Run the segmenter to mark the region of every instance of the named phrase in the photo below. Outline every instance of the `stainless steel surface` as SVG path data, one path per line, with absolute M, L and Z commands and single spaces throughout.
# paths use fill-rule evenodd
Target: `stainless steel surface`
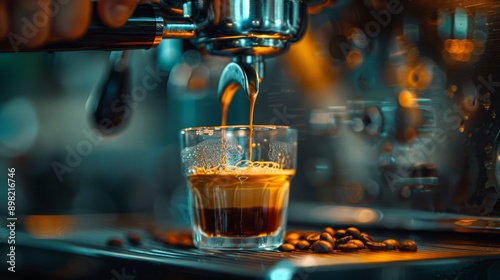
M 196 44 L 205 44 L 210 53 L 229 55 L 270 55 L 279 53 L 287 49 L 290 42 L 294 42 L 300 38 L 305 29 L 307 14 L 305 1 L 299 0 L 258 0 L 254 1 L 238 0 L 219 0 L 211 1 L 205 0 L 203 1 L 192 1 L 191 16 L 198 25 L 198 34 L 195 40 Z
M 231 62 L 226 66 L 221 74 L 217 92 L 222 105 L 223 104 L 230 104 L 231 100 L 240 87 L 246 95 L 247 95 L 249 99 L 253 96 L 257 96 L 259 89 L 259 76 L 256 70 L 253 66 L 246 64 L 242 64 Z
M 170 38 L 189 39 L 195 37 L 196 30 L 196 26 L 191 20 L 182 18 L 176 19 L 170 18 L 166 18 L 165 22 L 163 34 L 163 38 Z M 161 42 L 161 37 L 160 40 Z
M 316 254 L 298 251 L 287 253 L 275 250 L 261 251 L 224 251 L 177 248 L 144 238 L 141 245 L 136 246 L 125 243 L 119 247 L 110 247 L 105 245 L 105 240 L 113 236 L 119 236 L 132 228 L 115 228 L 103 226 L 85 230 L 75 231 L 68 235 L 63 235 L 55 239 L 35 239 L 22 235 L 24 247 L 22 256 L 31 250 L 42 249 L 48 254 L 52 252 L 67 254 L 66 258 L 77 259 L 81 257 L 99 258 L 102 262 L 101 267 L 105 276 L 122 263 L 118 270 L 123 266 L 129 275 L 146 279 L 176 275 L 174 271 L 183 271 L 185 277 L 196 275 L 228 279 L 239 277 L 255 279 L 324 279 L 328 277 L 347 279 L 358 279 L 363 276 L 372 279 L 432 279 L 459 279 L 473 278 L 493 280 L 498 279 L 500 256 L 500 247 L 488 244 L 485 239 L 475 243 L 454 240 L 447 243 L 433 241 L 417 235 L 409 236 L 403 233 L 399 238 L 418 238 L 418 252 L 401 252 L 397 251 L 375 252 L 366 249 L 356 252 L 346 253 L 335 250 L 332 254 Z M 81 261 L 82 266 L 87 269 L 85 274 L 78 276 L 92 275 L 92 263 L 88 261 Z M 67 271 L 58 276 L 68 277 L 77 276 L 78 272 Z M 389 237 L 375 236 L 381 240 Z M 57 263 L 50 266 L 58 267 Z M 36 267 L 33 271 L 40 270 Z
M 240 0 L 221 1 L 217 0 L 189 1 L 185 0 L 182 4 L 177 1 L 153 1 L 155 5 L 145 4 L 138 5 L 134 14 L 129 19 L 125 26 L 117 29 L 105 27 L 100 21 L 97 14 L 95 1 L 92 23 L 86 35 L 76 42 L 66 42 L 53 44 L 37 49 L 14 49 L 7 44 L 0 51 L 44 51 L 81 50 L 105 50 L 148 49 L 156 46 L 164 39 L 174 38 L 185 39 L 193 39 L 193 43 L 199 47 L 204 47 L 210 54 L 231 56 L 238 60 L 255 62 L 261 79 L 264 75 L 263 56 L 277 55 L 286 51 L 291 43 L 300 39 L 305 29 L 307 18 L 307 6 L 305 0 L 260 0 L 256 1 Z
M 306 27 L 307 17 L 307 10 L 306 1 L 300 0 L 259 0 L 255 1 L 239 0 L 205 0 L 186 2 L 189 7 L 190 16 L 198 26 L 196 38 L 192 41 L 197 45 L 205 47 L 210 54 L 232 56 L 238 60 L 255 63 L 260 79 L 264 77 L 264 63 L 262 57 L 273 56 L 287 51 L 291 43 L 300 39 Z

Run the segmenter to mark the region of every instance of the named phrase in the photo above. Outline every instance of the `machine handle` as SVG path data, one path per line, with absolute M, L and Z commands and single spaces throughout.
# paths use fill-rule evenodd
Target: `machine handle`
M 60 42 L 33 49 L 23 49 L 22 47 L 18 49 L 9 44 L 4 46 L 0 45 L 0 52 L 13 52 L 20 51 L 24 52 L 37 51 L 43 51 L 96 50 L 115 50 L 138 49 L 147 49 L 157 46 L 162 40 L 165 22 L 158 7 L 148 4 L 141 4 L 137 5 L 133 14 L 122 28 L 111 28 L 106 26 L 100 19 L 97 12 L 97 2 L 93 2 L 92 17 L 90 25 L 87 32 L 84 37 L 76 41 L 70 42 Z

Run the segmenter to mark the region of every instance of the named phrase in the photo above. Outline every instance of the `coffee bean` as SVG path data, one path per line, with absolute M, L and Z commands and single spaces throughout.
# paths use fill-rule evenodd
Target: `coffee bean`
M 336 238 L 336 243 L 343 244 L 347 243 L 348 242 L 353 239 L 352 236 L 344 236 L 344 237 L 337 239 Z
M 359 236 L 361 232 L 360 231 L 360 230 L 354 227 L 348 227 L 346 230 L 346 235 L 352 235 L 353 237 L 353 238 L 357 239 Z
M 158 241 L 166 245 L 173 246 L 181 248 L 190 248 L 194 247 L 192 237 L 192 233 L 189 231 L 167 231 L 163 233 L 158 237 Z
M 342 238 L 346 236 L 346 230 L 344 229 L 339 229 L 335 232 L 334 236 L 337 240 L 338 239 Z
M 408 240 L 404 240 L 400 245 L 400 246 L 399 250 L 401 251 L 416 252 L 417 250 L 417 245 L 414 241 Z
M 357 248 L 363 249 L 365 248 L 365 244 L 361 241 L 356 239 L 353 239 L 347 242 L 349 243 L 346 244 L 355 244 L 355 245 L 359 247 Z
M 130 232 L 128 233 L 127 234 L 127 238 L 128 242 L 132 245 L 139 245 L 141 242 L 141 236 L 137 234 Z
M 348 243 L 346 244 L 342 244 L 338 245 L 338 249 L 339 249 L 344 252 L 351 252 L 360 250 L 361 248 L 358 247 L 357 244 L 352 243 Z
M 296 240 L 300 239 L 300 233 L 298 232 L 290 232 L 286 234 L 284 239 L 285 241 L 292 240 Z
M 334 246 L 335 250 L 336 248 L 337 250 L 339 245 L 348 243 L 351 239 L 352 241 L 352 236 L 347 236 L 337 239 L 336 240 Z
M 367 248 L 373 251 L 383 251 L 387 250 L 387 245 L 383 243 L 377 242 L 367 242 L 366 244 Z
M 328 232 L 324 232 L 320 234 L 320 240 L 322 240 L 330 242 L 332 244 L 334 244 L 336 240 L 335 238 L 331 236 Z
M 122 244 L 122 243 L 121 239 L 116 238 L 112 238 L 107 240 L 107 245 L 110 246 L 121 246 Z
M 310 248 L 311 244 L 306 240 L 302 240 L 298 242 L 295 246 L 296 249 L 301 250 L 308 250 Z
M 280 246 L 277 250 L 284 252 L 290 252 L 296 250 L 301 250 L 306 251 L 310 249 L 315 253 L 329 253 L 336 249 L 346 252 L 352 252 L 366 248 L 375 251 L 395 250 L 416 252 L 417 250 L 417 245 L 414 241 L 408 240 L 401 243 L 394 239 L 387 239 L 382 242 L 374 242 L 372 237 L 365 232 L 360 232 L 360 230 L 354 227 L 349 227 L 346 229 L 341 229 L 335 230 L 331 227 L 325 227 L 322 233 L 310 231 L 298 231 L 288 232 L 285 237 L 285 243 Z M 168 233 L 163 239 L 168 243 L 179 243 L 179 236 L 170 236 Z
M 325 227 L 323 231 L 323 232 L 327 232 L 328 233 L 333 237 L 335 234 L 335 230 L 331 227 Z
M 310 234 L 310 235 L 306 237 L 306 240 L 310 242 L 312 244 L 318 241 L 319 239 L 320 241 L 320 234 L 318 233 L 314 233 Z
M 320 240 L 316 242 L 311 247 L 314 253 L 330 253 L 333 251 L 333 247 L 331 243 L 327 241 L 321 240 Z
M 306 240 L 309 235 L 317 233 L 318 232 L 312 231 L 301 231 L 300 234 L 300 238 L 298 239 L 302 240 Z
M 388 240 L 384 240 L 382 243 L 386 244 L 387 248 L 387 250 L 394 250 L 399 249 L 400 245 L 400 244 L 397 240 L 393 239 L 386 239 Z
M 302 240 L 297 239 L 293 240 L 289 240 L 285 242 L 291 244 L 295 246 L 297 243 L 301 241 Z
M 291 252 L 295 250 L 295 246 L 291 244 L 287 243 L 283 243 L 285 244 L 280 245 L 278 249 L 279 251 L 286 252 Z
M 373 241 L 372 237 L 368 235 L 369 234 L 363 232 L 362 234 L 361 232 L 358 238 L 361 241 L 365 244 L 368 242 L 373 242 Z

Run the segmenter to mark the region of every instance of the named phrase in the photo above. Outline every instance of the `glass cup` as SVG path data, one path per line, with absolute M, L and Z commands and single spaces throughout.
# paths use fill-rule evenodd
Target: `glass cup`
M 289 127 L 279 126 L 254 125 L 251 130 L 249 126 L 229 126 L 188 128 L 181 131 L 181 156 L 183 173 L 187 179 L 193 240 L 196 247 L 207 249 L 242 249 L 275 248 L 282 243 L 286 225 L 290 181 L 295 173 L 297 146 L 297 130 Z

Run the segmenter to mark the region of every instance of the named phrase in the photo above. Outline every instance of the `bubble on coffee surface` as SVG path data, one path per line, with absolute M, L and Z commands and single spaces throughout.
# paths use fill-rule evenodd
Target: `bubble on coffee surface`
M 227 139 L 223 142 L 219 139 L 209 139 L 194 146 L 185 148 L 181 152 L 181 159 L 184 165 L 189 167 L 193 166 L 207 170 L 208 169 L 218 168 L 224 161 L 226 165 L 234 165 L 243 158 L 244 149 L 238 143 L 235 139 Z
M 242 160 L 237 162 L 233 165 L 225 164 L 221 164 L 217 166 L 210 168 L 201 167 L 197 166 L 192 166 L 189 170 L 191 174 L 200 174 L 209 175 L 213 174 L 222 175 L 253 175 L 274 174 L 281 175 L 294 173 L 293 169 L 282 169 L 280 164 L 270 161 L 256 161 Z

